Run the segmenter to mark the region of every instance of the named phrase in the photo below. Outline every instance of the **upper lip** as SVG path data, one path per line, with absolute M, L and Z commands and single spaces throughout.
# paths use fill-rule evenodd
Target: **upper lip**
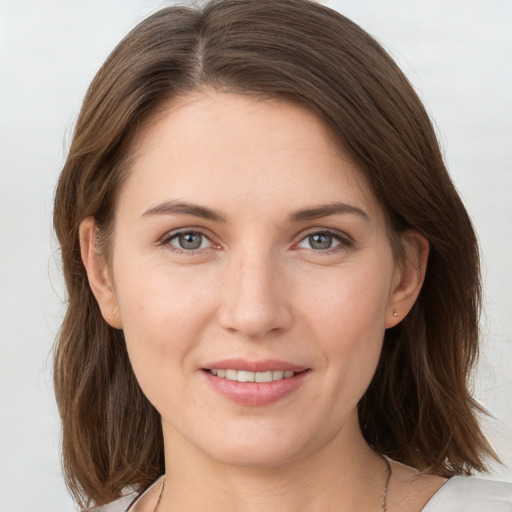
M 204 369 L 231 369 L 254 372 L 276 371 L 280 370 L 285 371 L 301 372 L 309 368 L 303 366 L 281 360 L 271 359 L 252 361 L 239 358 L 231 358 L 213 362 L 204 366 Z

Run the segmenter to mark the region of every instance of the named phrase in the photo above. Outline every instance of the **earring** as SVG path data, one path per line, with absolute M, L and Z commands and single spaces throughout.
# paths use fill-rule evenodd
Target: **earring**
M 393 315 L 394 317 L 398 317 L 399 316 L 397 312 L 395 311 L 394 310 Z

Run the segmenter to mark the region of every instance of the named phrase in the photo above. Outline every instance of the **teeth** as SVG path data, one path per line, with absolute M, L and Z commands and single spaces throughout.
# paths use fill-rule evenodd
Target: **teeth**
M 254 382 L 259 383 L 270 382 L 292 377 L 296 373 L 293 371 L 283 371 L 279 370 L 275 371 L 253 372 L 241 370 L 227 369 L 211 369 L 210 372 L 217 377 L 244 383 L 249 382 Z
M 237 372 L 237 378 L 236 378 L 232 380 L 237 380 L 240 382 L 254 382 L 255 380 L 255 375 L 257 375 L 253 372 L 245 371 L 241 371 L 241 370 Z
M 255 382 L 270 382 L 274 380 L 273 377 L 273 372 L 269 371 L 265 372 L 259 372 L 255 373 Z
M 237 370 L 227 369 L 226 371 L 226 375 L 225 377 L 229 380 L 238 380 L 238 372 Z

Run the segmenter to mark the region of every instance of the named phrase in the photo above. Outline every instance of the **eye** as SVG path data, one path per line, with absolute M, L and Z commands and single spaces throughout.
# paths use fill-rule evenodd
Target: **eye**
M 163 241 L 164 242 L 179 250 L 188 251 L 194 251 L 210 247 L 212 243 L 203 233 L 195 231 L 183 231 L 171 235 Z
M 312 249 L 316 251 L 327 251 L 343 244 L 348 244 L 341 236 L 331 232 L 327 231 L 321 231 L 312 233 L 307 236 L 299 242 L 298 247 L 308 249 Z

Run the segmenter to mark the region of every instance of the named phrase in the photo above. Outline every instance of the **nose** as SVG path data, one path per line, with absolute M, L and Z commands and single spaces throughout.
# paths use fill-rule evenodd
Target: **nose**
M 292 316 L 285 276 L 278 261 L 270 255 L 253 254 L 247 255 L 234 258 L 228 267 L 222 290 L 222 303 L 219 314 L 219 322 L 223 328 L 231 332 L 236 333 L 248 339 L 263 339 L 286 330 L 292 322 Z

